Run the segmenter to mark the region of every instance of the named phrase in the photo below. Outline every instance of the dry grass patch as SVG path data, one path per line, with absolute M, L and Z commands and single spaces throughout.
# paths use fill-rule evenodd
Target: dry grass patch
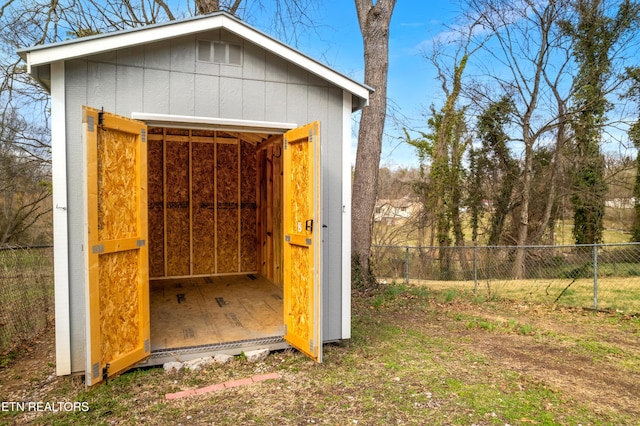
M 126 424 L 251 424 L 274 425 L 325 424 L 335 425 L 426 424 L 434 425 L 457 424 L 497 425 L 514 424 L 632 424 L 640 415 L 637 397 L 640 392 L 640 319 L 630 316 L 592 312 L 576 309 L 558 309 L 533 303 L 494 300 L 481 302 L 470 293 L 427 292 L 423 287 L 389 286 L 364 294 L 353 294 L 353 339 L 339 344 L 325 345 L 325 362 L 318 366 L 291 349 L 271 354 L 265 361 L 252 365 L 239 359 L 228 365 L 216 365 L 199 372 L 184 371 L 171 375 L 158 368 L 133 371 L 87 391 L 78 377 L 52 378 L 52 338 L 42 340 L 32 352 L 32 357 L 22 356 L 0 371 L 0 393 L 2 401 L 87 401 L 90 411 L 75 413 L 38 413 L 0 412 L 0 423 L 121 425 Z M 164 394 L 277 371 L 280 379 L 169 401 L 165 400 Z

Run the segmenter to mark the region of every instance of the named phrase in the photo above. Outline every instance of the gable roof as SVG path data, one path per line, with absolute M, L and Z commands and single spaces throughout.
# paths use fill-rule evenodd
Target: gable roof
M 373 89 L 346 76 L 254 28 L 225 12 L 217 12 L 212 14 L 178 20 L 136 28 L 43 45 L 39 45 L 20 49 L 16 52 L 27 62 L 29 72 L 44 88 L 50 89 L 46 83 L 47 73 L 39 68 L 55 62 L 146 44 L 215 29 L 225 29 L 292 63 L 349 92 L 357 98 L 356 107 L 365 106 Z

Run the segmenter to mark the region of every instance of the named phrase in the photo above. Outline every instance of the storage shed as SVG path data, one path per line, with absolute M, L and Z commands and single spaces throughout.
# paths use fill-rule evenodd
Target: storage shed
M 89 386 L 136 365 L 155 365 L 171 360 L 185 360 L 221 352 L 235 354 L 260 347 L 281 348 L 292 345 L 321 362 L 323 342 L 350 339 L 350 175 L 351 114 L 367 104 L 370 89 L 306 56 L 223 12 L 210 15 L 19 50 L 31 74 L 51 95 L 55 276 L 56 360 L 58 375 L 84 374 Z

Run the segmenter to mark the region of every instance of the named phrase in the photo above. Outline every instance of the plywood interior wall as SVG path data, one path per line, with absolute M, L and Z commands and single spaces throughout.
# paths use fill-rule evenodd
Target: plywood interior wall
M 256 244 L 257 240 L 257 193 L 256 189 L 258 182 L 256 149 L 248 142 L 241 140 L 240 145 L 240 163 L 243 165 L 240 177 L 240 222 L 241 227 L 240 232 L 240 260 L 241 268 L 246 269 L 250 267 L 257 268 L 257 248 Z
M 203 130 L 160 128 L 149 128 L 148 143 L 149 261 L 151 278 L 248 273 L 260 273 L 276 283 L 281 283 L 281 220 L 281 165 L 278 152 L 281 148 L 281 136 L 275 138 L 280 140 L 280 146 L 266 135 L 245 134 Z
M 152 277 L 161 277 L 165 275 L 164 242 L 164 180 L 163 170 L 164 164 L 163 145 L 163 141 L 162 137 L 158 138 L 157 135 L 149 135 L 147 145 L 148 177 L 148 213 L 149 257 L 149 275 Z

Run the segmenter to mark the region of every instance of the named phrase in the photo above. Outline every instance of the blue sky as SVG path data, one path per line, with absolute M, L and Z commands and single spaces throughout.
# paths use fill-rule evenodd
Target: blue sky
M 454 21 L 456 14 L 456 4 L 448 2 L 432 2 L 427 0 L 413 1 L 399 0 L 393 14 L 390 33 L 390 44 L 388 94 L 390 105 L 407 120 L 406 125 L 414 128 L 421 127 L 424 131 L 426 120 L 425 113 L 434 98 L 441 96 L 441 90 L 435 78 L 435 72 L 432 65 L 423 57 L 422 46 L 430 46 L 430 41 L 440 32 L 445 30 L 444 24 Z M 354 2 L 350 0 L 323 0 L 323 15 L 319 20 L 323 27 L 316 35 L 300 41 L 299 50 L 329 65 L 338 71 L 362 82 L 364 65 L 362 41 Z M 402 130 L 388 123 L 383 148 L 381 165 L 400 166 L 418 166 L 414 149 L 401 141 Z M 355 158 L 355 144 L 352 154 Z
M 430 0 L 398 0 L 391 20 L 388 89 L 389 111 L 398 116 L 401 121 L 399 125 L 387 119 L 381 166 L 391 166 L 418 167 L 415 149 L 403 142 L 404 134 L 401 127 L 405 126 L 412 130 L 427 130 L 426 124 L 430 104 L 434 104 L 439 109 L 442 105 L 443 93 L 433 65 L 424 56 L 424 50 L 430 48 L 434 39 L 443 38 L 452 33 L 447 26 L 453 26 L 460 15 L 458 0 L 437 2 Z M 364 66 L 362 42 L 354 0 L 321 0 L 322 8 L 317 20 L 318 26 L 316 30 L 308 30 L 298 41 L 297 48 L 304 53 L 363 83 Z M 607 151 L 629 155 L 628 149 L 619 142 L 626 139 L 625 132 L 612 126 Z M 482 64 L 487 68 L 480 71 L 496 75 L 502 73 L 499 62 L 489 60 Z M 355 162 L 356 138 L 355 132 L 352 143 L 352 162 Z M 317 12 L 310 12 L 313 17 Z

